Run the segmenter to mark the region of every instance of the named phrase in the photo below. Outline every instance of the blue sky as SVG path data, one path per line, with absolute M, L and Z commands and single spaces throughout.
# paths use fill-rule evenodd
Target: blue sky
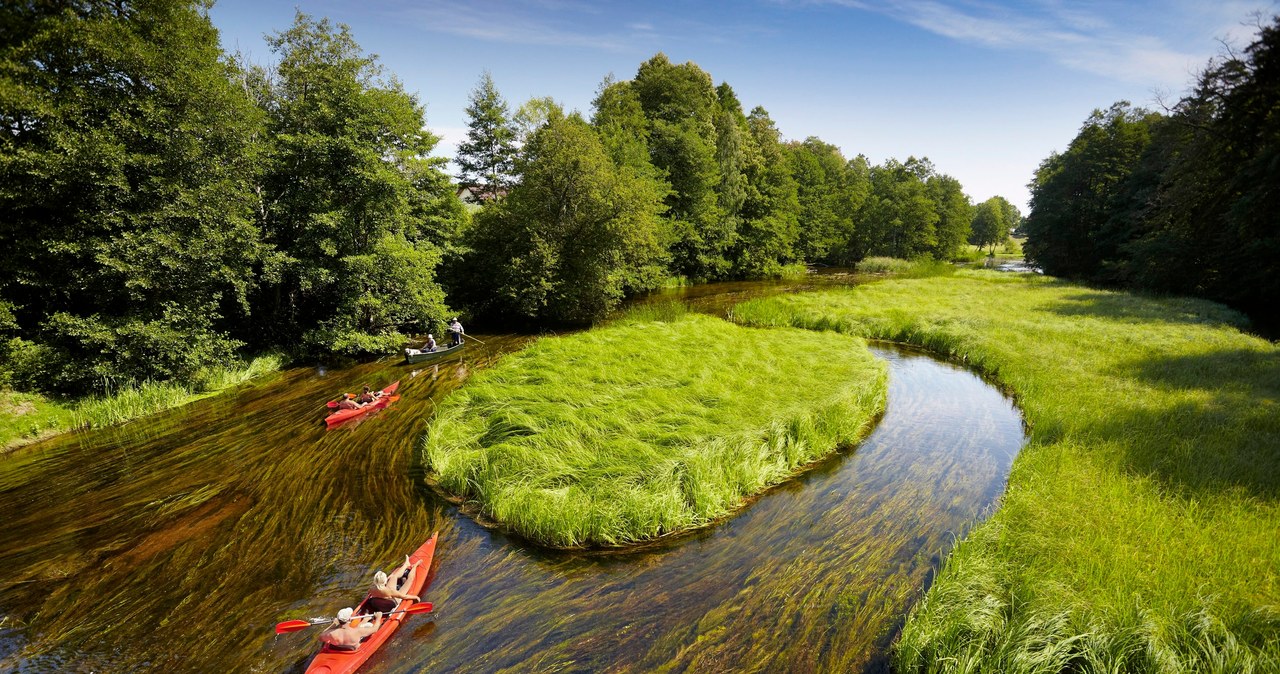
M 531 97 L 548 96 L 587 115 L 599 83 L 607 75 L 630 80 L 640 63 L 662 50 L 675 62 L 692 61 L 735 90 L 745 109 L 763 105 L 788 140 L 817 136 L 851 156 L 864 153 L 874 164 L 889 158 L 929 157 L 940 172 L 957 177 L 975 202 L 1001 194 L 1025 211 L 1028 181 L 1043 158 L 1066 147 L 1090 112 L 1122 99 L 1150 108 L 1184 94 L 1197 73 L 1227 43 L 1243 48 L 1254 34 L 1251 12 L 1280 12 L 1277 0 L 1166 0 L 1158 2 L 1035 0 L 770 0 L 653 2 L 388 0 L 219 0 L 209 12 L 228 51 L 240 50 L 254 63 L 269 64 L 274 60 L 262 37 L 291 25 L 295 10 L 349 25 L 357 41 L 425 103 L 428 127 L 443 138 L 436 154 L 449 158 L 466 129 L 465 106 L 483 71 L 488 70 L 512 110 Z

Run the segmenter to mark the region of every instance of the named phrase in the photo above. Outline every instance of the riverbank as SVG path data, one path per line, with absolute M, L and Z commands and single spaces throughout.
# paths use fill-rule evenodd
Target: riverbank
M 483 371 L 438 406 L 422 446 L 432 482 L 451 497 L 470 501 L 481 515 L 529 539 L 553 547 L 612 546 L 637 542 L 702 526 L 738 509 L 745 500 L 841 447 L 851 445 L 865 436 L 884 407 L 886 384 L 885 364 L 873 358 L 860 338 L 795 330 L 756 331 L 705 316 L 659 307 L 581 334 L 543 339 Z
M 1016 395 L 1031 430 L 1029 443 L 1016 460 L 1000 509 L 958 545 L 928 592 L 911 613 L 895 651 L 895 671 L 1276 671 L 1280 665 L 1280 537 L 1280 347 L 1239 331 L 1243 317 L 1213 302 L 1153 298 L 1095 290 L 1038 276 L 965 271 L 950 277 L 887 281 L 854 288 L 754 300 L 735 307 L 734 318 L 747 325 L 804 327 L 919 345 L 984 371 Z
M 0 391 L 0 451 L 6 451 L 77 429 L 110 426 L 183 405 L 218 393 L 226 389 L 279 370 L 285 361 L 281 355 L 267 354 L 253 359 L 235 368 L 218 368 L 206 374 L 198 383 L 188 386 L 170 383 L 147 382 L 140 385 L 125 387 L 109 395 L 62 402 L 37 394 L 20 393 L 8 390 Z

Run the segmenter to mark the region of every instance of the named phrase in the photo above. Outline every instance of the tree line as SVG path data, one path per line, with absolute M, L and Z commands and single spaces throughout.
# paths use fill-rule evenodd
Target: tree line
M 1244 51 L 1227 51 L 1203 69 L 1192 92 L 1163 112 L 1141 109 L 1123 101 L 1093 112 L 1066 150 L 1044 159 L 1031 184 L 1031 207 L 1025 223 L 1025 254 L 1047 273 L 1115 286 L 1203 297 L 1224 302 L 1247 313 L 1264 331 L 1280 329 L 1280 164 L 1280 18 L 1274 16 Z
M 510 112 L 487 73 L 471 97 L 469 136 L 456 157 L 463 178 L 491 191 L 486 205 L 473 213 L 461 204 L 443 158 L 430 156 L 440 139 L 426 130 L 423 104 L 357 44 L 347 27 L 298 13 L 292 26 L 267 37 L 276 62 L 267 68 L 223 52 L 204 3 L 187 0 L 93 0 L 77 3 L 5 3 L 0 10 L 6 38 L 0 45 L 0 262 L 0 383 L 22 390 L 83 394 L 145 380 L 191 381 L 246 351 L 282 349 L 298 357 L 392 353 L 410 335 L 438 329 L 453 312 L 503 321 L 588 322 L 606 315 L 625 297 L 680 278 L 698 281 L 776 276 L 805 263 L 848 265 L 870 255 L 950 259 L 966 244 L 1000 241 L 1020 214 L 1002 198 L 974 208 L 957 180 L 940 172 L 925 158 L 874 165 L 817 139 L 788 143 L 763 107 L 745 111 L 731 88 L 692 63 L 674 64 L 662 53 L 641 64 L 633 80 L 602 82 L 588 118 L 543 97 Z

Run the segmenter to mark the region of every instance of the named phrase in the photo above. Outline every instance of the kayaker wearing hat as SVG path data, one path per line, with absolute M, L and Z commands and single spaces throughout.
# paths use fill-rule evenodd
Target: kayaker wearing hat
M 317 638 L 332 648 L 347 650 L 354 650 L 358 649 L 362 640 L 377 631 L 382 621 L 382 612 L 374 612 L 372 620 L 364 619 L 357 624 L 351 624 L 354 612 L 352 608 L 348 607 L 340 610 L 335 619 Z
M 364 605 L 366 609 L 387 612 L 395 610 L 400 600 L 409 599 L 415 602 L 421 601 L 419 596 L 402 592 L 399 588 L 408 586 L 412 587 L 417 568 L 421 562 L 410 563 L 410 558 L 406 556 L 405 562 L 390 575 L 378 570 L 374 576 L 374 584 L 370 591 L 370 595 Z M 393 583 L 390 579 L 397 579 Z

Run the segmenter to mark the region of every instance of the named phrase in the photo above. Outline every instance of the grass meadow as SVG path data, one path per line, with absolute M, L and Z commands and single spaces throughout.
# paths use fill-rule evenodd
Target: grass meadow
M 955 548 L 935 582 L 912 612 L 895 647 L 894 666 L 898 672 L 1277 672 L 1280 663 L 1280 347 L 1239 330 L 1245 319 L 1220 305 L 1197 300 L 1147 297 L 1096 290 L 1039 276 L 965 270 L 948 277 L 886 281 L 853 288 L 753 300 L 734 308 L 734 319 L 747 325 L 804 328 L 914 344 L 970 365 L 994 378 L 1016 397 L 1030 429 L 1029 444 L 1016 459 L 1000 508 Z
M 439 405 L 422 445 L 430 479 L 449 495 L 469 501 L 481 515 L 526 538 L 551 547 L 619 546 L 703 526 L 731 513 L 751 497 L 841 447 L 852 445 L 867 434 L 886 403 L 886 369 L 857 337 L 797 330 L 753 330 L 703 315 L 685 314 L 676 304 L 641 308 L 617 321 L 573 336 L 545 338 L 479 373 Z

